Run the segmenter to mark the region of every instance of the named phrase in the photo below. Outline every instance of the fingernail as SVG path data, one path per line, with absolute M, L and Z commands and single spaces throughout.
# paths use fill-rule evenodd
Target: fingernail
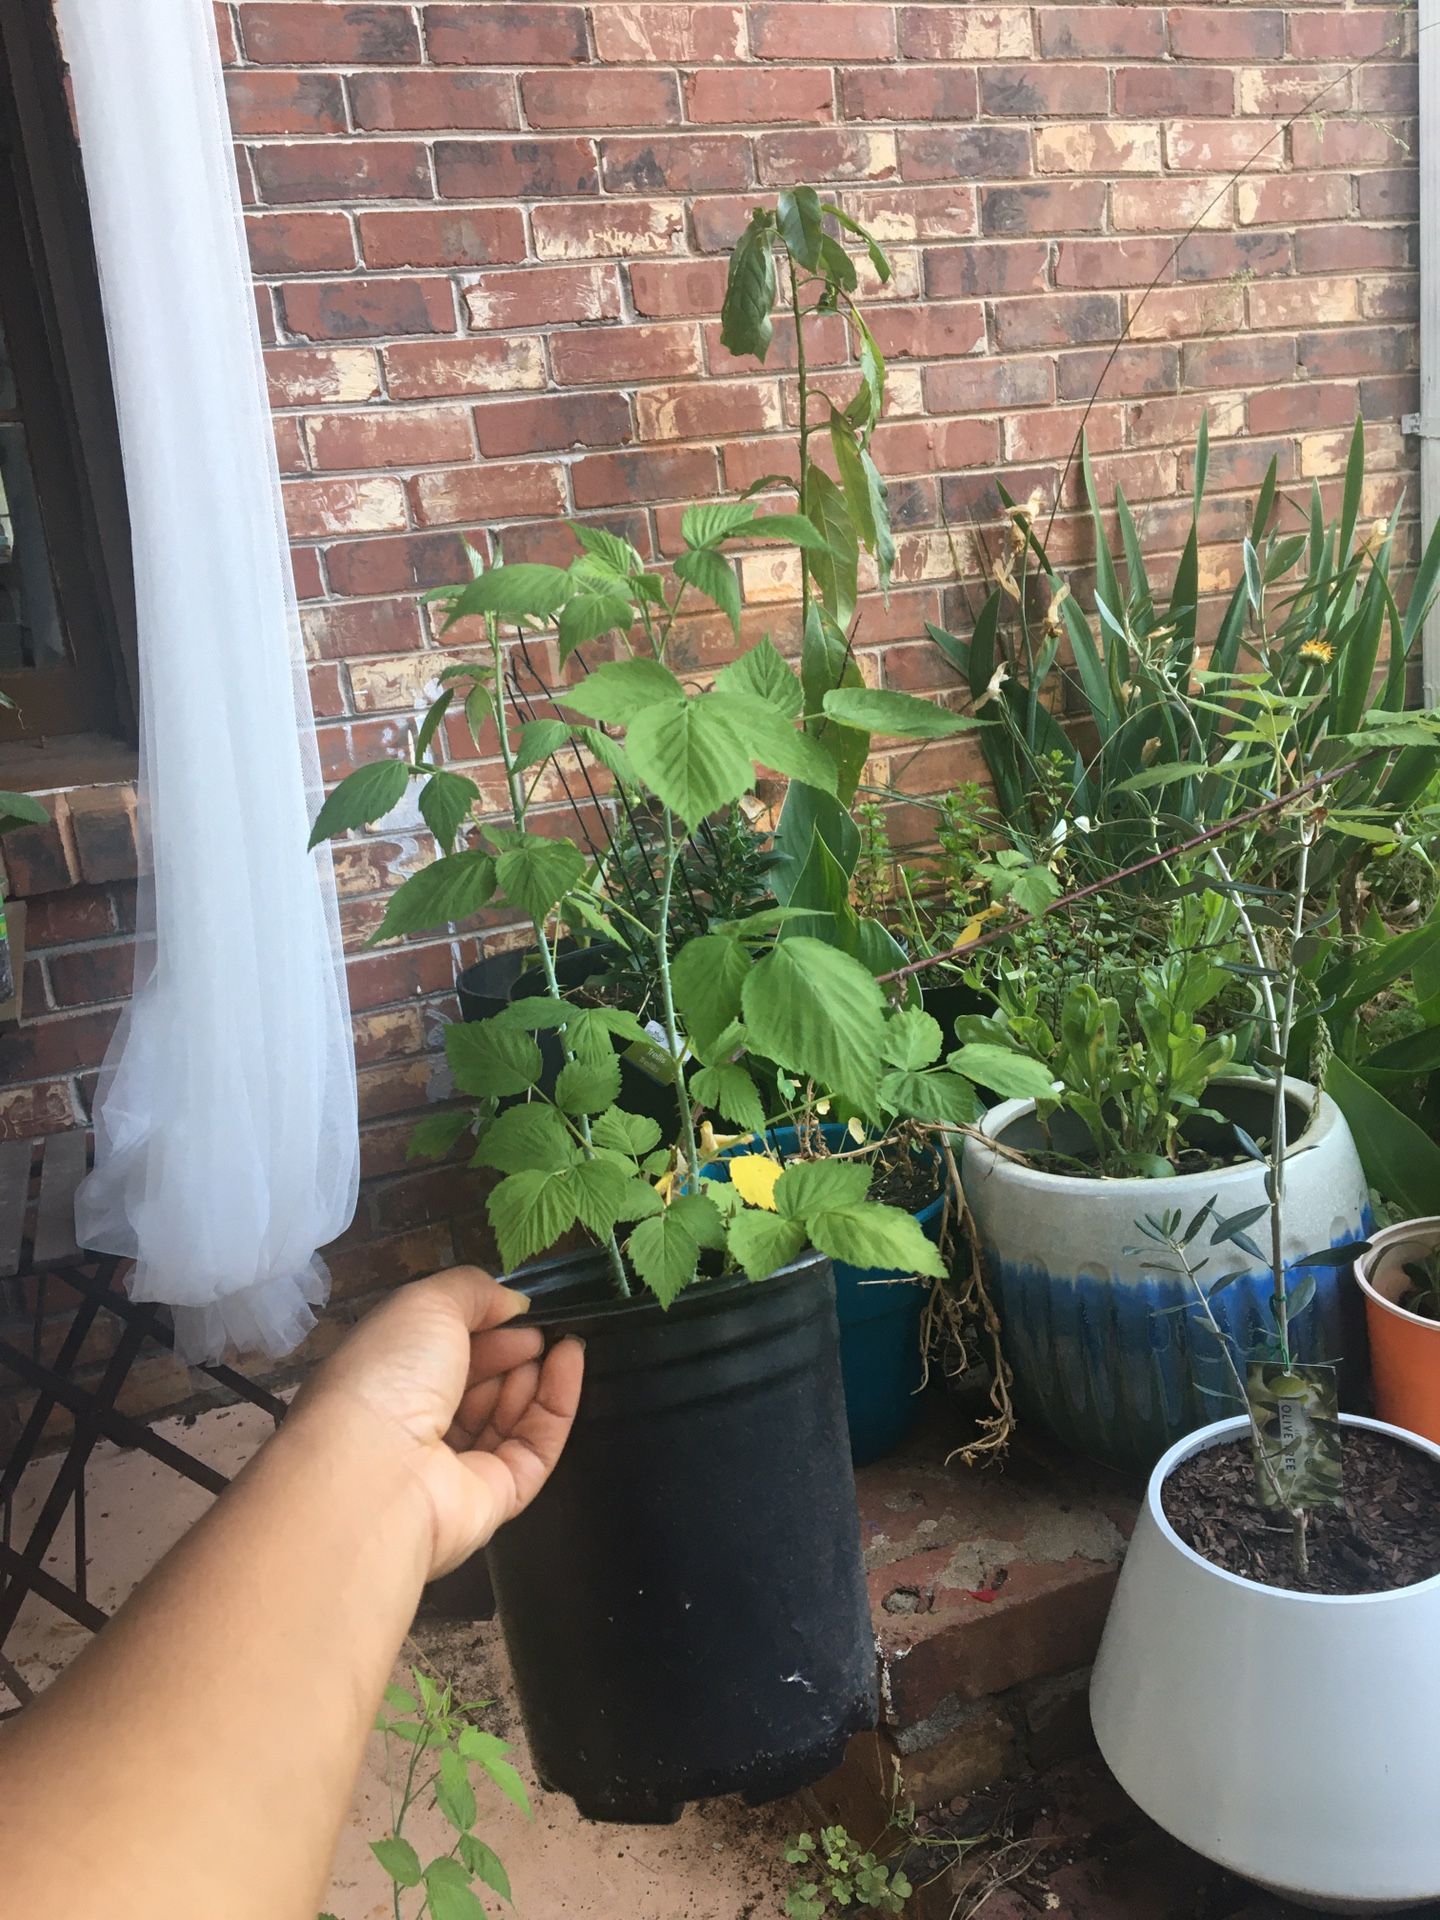
M 587 1346 L 586 1340 L 580 1336 L 574 1334 L 566 1336 L 571 1342 L 579 1347 L 583 1352 Z

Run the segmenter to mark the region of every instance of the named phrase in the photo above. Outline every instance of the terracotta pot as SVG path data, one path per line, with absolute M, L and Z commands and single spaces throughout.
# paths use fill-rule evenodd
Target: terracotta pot
M 1377 1413 L 1387 1421 L 1440 1444 L 1440 1323 L 1415 1313 L 1397 1304 L 1410 1284 L 1403 1268 L 1407 1261 L 1421 1259 L 1440 1248 L 1440 1218 L 1432 1217 L 1399 1223 L 1374 1235 L 1370 1250 L 1355 1261 L 1355 1275 L 1365 1299 Z

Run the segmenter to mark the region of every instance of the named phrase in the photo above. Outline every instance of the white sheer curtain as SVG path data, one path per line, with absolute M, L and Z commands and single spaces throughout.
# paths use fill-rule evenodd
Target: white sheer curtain
M 134 1256 L 133 1296 L 171 1305 L 183 1355 L 211 1359 L 226 1349 L 285 1353 L 308 1331 L 329 1284 L 316 1250 L 348 1226 L 357 1199 L 358 1153 L 354 1067 L 331 861 L 304 849 L 321 788 L 211 0 L 59 0 L 103 290 L 133 532 L 141 660 L 141 822 L 154 874 L 142 900 L 142 980 L 106 1064 L 97 1114 L 97 1163 L 76 1204 L 81 1244 Z

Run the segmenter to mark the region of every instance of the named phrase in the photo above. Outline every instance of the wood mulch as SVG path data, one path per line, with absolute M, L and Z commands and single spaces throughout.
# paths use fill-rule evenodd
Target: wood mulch
M 1222 1570 L 1278 1588 L 1328 1595 L 1374 1595 L 1414 1584 L 1440 1573 L 1440 1461 L 1365 1428 L 1348 1428 L 1344 1444 L 1345 1508 L 1311 1513 L 1308 1525 L 1309 1579 L 1302 1584 L 1293 1564 L 1291 1532 L 1287 1520 L 1262 1506 L 1256 1493 L 1249 1439 L 1207 1449 L 1184 1463 L 1165 1483 L 1162 1496 L 1165 1515 L 1183 1541 Z

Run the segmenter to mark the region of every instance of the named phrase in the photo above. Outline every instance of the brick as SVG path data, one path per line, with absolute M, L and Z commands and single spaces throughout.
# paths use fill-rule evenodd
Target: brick
M 1260 283 L 1249 288 L 1250 323 L 1257 329 L 1274 330 L 1356 322 L 1360 317 L 1359 283 L 1353 278 L 1339 276 L 1330 278 L 1310 278 Z
M 592 139 L 566 139 L 498 141 L 437 141 L 434 150 L 437 187 L 441 198 L 476 200 L 538 198 L 599 192 L 599 174 L 596 147 Z
M 63 832 L 54 817 L 54 805 L 50 804 L 52 819 L 48 825 L 23 825 L 4 837 L 2 853 L 9 894 L 18 897 L 52 893 L 68 888 L 80 880 L 78 866 L 73 863 Z
M 1249 394 L 1245 402 L 1247 423 L 1251 431 L 1260 434 L 1271 434 L 1302 429 L 1353 427 L 1357 409 L 1354 385 L 1348 382 L 1326 385 L 1312 380 Z
M 326 479 L 292 483 L 284 489 L 286 520 L 292 539 L 314 539 L 343 534 L 400 531 L 407 527 L 404 486 L 392 475 L 357 479 Z
M 1173 170 L 1232 174 L 1243 168 L 1271 172 L 1283 166 L 1285 159 L 1282 123 L 1271 121 L 1207 121 L 1192 120 L 1171 122 L 1165 128 L 1166 162 Z
M 281 294 L 286 327 L 293 333 L 312 340 L 376 338 L 393 335 L 453 332 L 456 323 L 451 285 L 444 279 L 358 279 L 330 282 L 310 282 L 286 286 Z
M 1412 273 L 1379 276 L 1362 281 L 1360 286 L 1361 312 L 1365 319 L 1398 320 L 1418 320 L 1420 312 L 1420 275 Z
M 380 199 L 431 199 L 432 193 L 428 158 L 423 145 L 402 141 L 331 141 L 287 146 L 258 146 L 250 153 L 261 198 L 272 205 Z
M 117 1011 L 28 1021 L 22 1028 L 12 1025 L 0 1031 L 0 1077 L 9 1084 L 61 1076 L 101 1065 L 119 1016 Z
M 577 5 L 527 5 L 508 0 L 499 8 L 490 0 L 470 4 L 430 5 L 423 9 L 426 48 L 431 62 L 437 65 L 486 66 L 515 65 L 572 65 L 584 62 L 587 55 L 584 9 Z
M 1045 290 L 1049 251 L 1043 242 L 1021 242 L 1012 244 L 989 244 L 979 243 L 926 250 L 924 270 L 926 295 L 933 299 L 1039 292 Z
M 1332 175 L 1286 174 L 1266 179 L 1243 178 L 1236 185 L 1236 216 L 1241 225 L 1291 224 L 1299 222 L 1345 220 L 1351 211 L 1351 186 L 1348 178 Z
M 534 390 L 545 386 L 544 347 L 539 339 L 522 338 L 417 343 L 388 346 L 382 351 L 389 394 L 396 399 L 407 399 Z
M 840 77 L 842 113 L 846 119 L 891 122 L 898 120 L 973 120 L 979 103 L 975 72 L 964 68 L 892 66 L 876 69 L 862 69 L 843 72 Z
M 358 402 L 378 398 L 381 392 L 376 354 L 369 348 L 301 349 L 292 347 L 269 352 L 265 357 L 270 400 L 272 407 L 299 406 L 335 402 Z
M 231 66 L 239 60 L 239 50 L 230 8 L 223 0 L 216 0 L 213 10 L 222 65 Z
M 132 790 L 121 788 L 76 789 L 68 797 L 67 808 L 71 838 L 81 879 L 90 886 L 137 879 L 139 870 L 135 831 L 135 798 Z
M 1209 180 L 1120 180 L 1111 189 L 1112 226 L 1118 231 L 1175 231 L 1177 235 L 1198 223 L 1201 227 L 1222 228 L 1230 225 L 1230 188 Z
M 894 189 L 882 188 L 848 192 L 841 197 L 847 211 L 862 222 L 883 246 L 913 241 L 960 239 L 976 233 L 979 224 L 973 188 L 954 183 L 945 187 Z M 1097 189 L 1097 204 L 1103 211 L 1103 190 Z
M 1070 117 L 1082 114 L 1109 115 L 1109 87 L 1107 71 L 1099 65 L 1035 64 L 985 67 L 979 70 L 980 109 L 988 116 L 1034 118 L 1060 114 Z M 905 75 L 912 86 L 923 76 Z
M 1127 296 L 1130 338 L 1141 341 L 1184 338 L 1202 335 L 1235 333 L 1243 329 L 1245 316 L 1244 293 L 1240 288 L 1226 285 L 1206 285 L 1197 287 L 1169 288 Z
M 627 64 L 725 62 L 742 59 L 746 51 L 745 10 L 740 5 L 621 4 L 616 1 L 592 9 L 597 56 L 601 61 Z
M 717 473 L 713 451 L 696 448 L 596 454 L 579 459 L 572 469 L 575 503 L 581 509 L 644 501 L 709 498 L 717 487 Z
M 1160 59 L 1166 51 L 1165 20 L 1160 8 L 1113 4 L 1075 7 L 1048 5 L 1039 9 L 1041 50 L 1045 58 L 1100 59 Z
M 114 1002 L 127 998 L 132 991 L 136 967 L 136 945 L 128 940 L 54 953 L 48 957 L 46 964 L 55 1004 L 64 1009 Z
M 480 267 L 524 261 L 527 252 L 523 213 L 518 207 L 369 210 L 358 214 L 361 249 L 366 265 L 373 268 L 420 267 Z
M 1265 9 L 1248 6 L 1204 7 L 1173 7 L 1168 15 L 1171 51 L 1177 59 L 1240 62 L 1284 59 L 1285 52 L 1285 14 L 1279 9 Z
M 225 77 L 226 95 L 232 129 L 237 136 L 263 134 L 342 134 L 347 128 L 342 87 L 337 75 L 308 72 L 246 71 L 228 73 Z
M 599 392 L 591 394 L 549 395 L 526 400 L 490 403 L 474 409 L 474 422 L 481 452 L 489 460 L 535 453 L 622 445 L 632 438 L 629 403 L 619 393 Z
M 249 214 L 245 221 L 252 271 L 258 274 L 283 274 L 349 270 L 356 265 L 356 252 L 349 220 L 344 213 L 307 212 L 288 214 Z
M 449 463 L 473 456 L 474 444 L 469 417 L 463 409 L 386 409 L 358 414 L 325 413 L 305 420 L 305 440 L 312 466 L 319 471 L 399 467 Z
M 1005 422 L 1005 457 L 1010 463 L 1068 459 L 1084 424 L 1092 452 L 1110 452 L 1123 445 L 1124 421 L 1119 406 L 1078 407 L 1038 410 L 1015 414 Z
M 1350 77 L 1340 68 L 1291 64 L 1280 67 L 1240 68 L 1237 74 L 1237 101 L 1240 113 L 1285 118 L 1315 110 L 1327 113 L 1342 112 L 1352 104 Z
M 514 128 L 520 124 L 514 85 L 508 77 L 487 73 L 457 72 L 396 72 L 353 75 L 348 84 L 355 126 L 376 131 L 425 131 Z
M 821 49 L 826 60 L 890 60 L 897 54 L 895 13 L 891 6 L 853 3 L 838 7 L 830 0 L 764 0 L 749 7 L 751 52 L 759 59 L 813 60 Z
M 883 354 L 888 357 L 930 359 L 983 352 L 986 342 L 984 313 L 978 303 L 958 302 L 872 312 L 870 318 L 872 332 Z
M 1134 116 L 1182 114 L 1227 115 L 1235 110 L 1235 77 L 1231 69 L 1187 67 L 1166 64 L 1118 68 L 1115 73 L 1115 112 Z
M 1305 333 L 1297 343 L 1298 370 L 1310 379 L 1400 372 L 1413 364 L 1419 347 L 1410 328 L 1373 327 L 1325 333 Z
M 619 271 L 614 265 L 577 265 L 526 268 L 469 276 L 460 284 L 471 327 L 478 331 L 501 331 L 516 327 L 561 324 L 618 318 L 622 309 Z
M 272 422 L 272 429 L 277 461 L 281 473 L 285 475 L 303 473 L 307 467 L 303 444 L 300 435 L 298 422 L 291 416 L 275 418 Z
M 1295 340 L 1276 337 L 1213 341 L 1187 344 L 1183 352 L 1183 377 L 1186 387 L 1256 387 L 1288 381 L 1295 376 L 1297 353 Z
M 833 83 L 829 69 L 795 68 L 780 70 L 701 70 L 686 77 L 687 118 L 702 124 L 823 122 L 834 118 Z
M 1080 290 L 1115 287 L 1148 286 L 1157 280 L 1173 279 L 1174 243 L 1167 239 L 1137 238 L 1115 239 L 1063 239 L 1056 249 L 1055 282 L 1057 288 Z
M 599 335 L 588 331 L 556 336 L 550 345 L 555 378 L 565 386 L 653 379 L 668 380 L 700 373 L 702 364 L 699 330 L 695 325 L 674 324 L 670 325 L 631 325 Z
M 1419 108 L 1418 62 L 1413 59 L 1397 65 L 1369 62 L 1354 75 L 1355 106 L 1363 112 L 1416 114 Z
M 1296 169 L 1324 170 L 1329 169 L 1392 168 L 1405 150 L 1414 150 L 1414 131 L 1381 122 L 1320 118 L 1315 121 L 1300 121 L 1291 130 L 1291 160 Z
M 1127 434 L 1130 445 L 1189 446 L 1196 441 L 1202 416 L 1208 416 L 1212 441 L 1235 437 L 1243 433 L 1246 425 L 1245 401 L 1242 396 L 1218 397 L 1208 394 L 1141 401 L 1126 407 Z
M 752 148 L 744 137 L 729 135 L 669 137 L 608 137 L 600 143 L 600 168 L 606 192 L 687 193 L 738 190 L 754 184 Z
M 297 0 L 282 0 L 282 4 L 253 4 L 241 8 L 241 30 L 245 59 L 261 65 L 351 64 L 366 63 L 389 65 L 419 61 L 419 40 L 411 7 L 392 4 L 370 5 L 302 4 Z
M 581 72 L 556 71 L 527 74 L 521 80 L 522 100 L 529 125 L 539 129 L 588 127 L 643 128 L 677 124 L 681 119 L 679 85 L 672 73 L 641 70 L 588 70 Z
M 308 652 L 313 656 L 328 659 L 342 659 L 380 654 L 409 654 L 420 647 L 423 638 L 418 609 L 411 603 L 385 600 L 353 604 L 329 604 L 304 610 L 301 617 Z
M 1403 50 L 1406 40 L 1404 20 L 1398 9 L 1374 7 L 1360 11 L 1328 12 L 1294 9 L 1288 15 L 1290 56 L 1295 59 L 1338 60 L 1356 62 L 1390 51 Z
M 1059 294 L 1041 299 L 997 300 L 994 309 L 997 346 L 1004 351 L 1114 341 L 1120 336 L 1120 302 L 1114 293 Z
M 866 181 L 893 178 L 897 171 L 897 146 L 893 132 L 844 128 L 818 128 L 792 132 L 764 134 L 757 142 L 756 153 L 760 180 L 766 185 L 783 186 L 819 181 Z
M 982 187 L 979 200 L 980 228 L 987 235 L 1036 235 L 1099 230 L 1104 218 L 1106 190 L 1102 183 L 1085 181 L 1056 182 L 1029 185 Z
M 0 1092 L 0 1139 L 25 1140 L 72 1130 L 81 1120 L 68 1081 L 52 1081 Z
M 1000 456 L 1000 429 L 997 421 L 957 419 L 886 422 L 875 431 L 873 446 L 877 463 L 886 474 L 924 473 L 995 465 Z
M 550 204 L 534 207 L 532 214 L 535 253 L 542 259 L 579 260 L 675 253 L 685 248 L 685 210 L 682 200 L 613 202 L 608 201 L 572 204 Z
M 647 388 L 638 394 L 636 402 L 638 434 L 645 441 L 716 439 L 742 434 L 762 434 L 780 430 L 784 424 L 779 388 L 774 381 L 751 380 Z
M 291 551 L 292 569 L 297 599 L 303 602 L 320 598 L 325 591 L 319 556 L 315 549 L 298 547 L 292 544 Z
M 643 316 L 663 318 L 717 315 L 720 311 L 727 278 L 727 263 L 721 260 L 671 262 L 636 262 L 629 270 L 631 293 L 636 312 Z
M 1031 172 L 1030 136 L 1026 130 L 996 127 L 903 129 L 898 136 L 901 173 L 906 181 L 1018 178 Z
M 77 885 L 60 894 L 30 900 L 27 904 L 25 934 L 26 949 L 33 954 L 51 947 L 102 938 L 116 932 L 116 918 L 109 891 L 101 887 L 89 888 Z
M 1100 385 L 1108 397 L 1166 394 L 1174 393 L 1180 384 L 1180 357 L 1178 349 L 1168 346 L 1123 347 L 1113 358 L 1108 350 L 1085 350 L 1061 354 L 1056 369 L 1057 394 L 1061 401 L 1087 401 Z
M 1176 261 L 1176 273 L 1182 281 L 1221 279 L 1239 275 L 1282 275 L 1291 272 L 1298 238 L 1284 232 L 1263 230 L 1225 233 L 1197 233 L 1183 239 Z
M 1161 169 L 1160 133 L 1154 125 L 1103 121 L 1041 126 L 1035 134 L 1036 169 L 1043 174 L 1077 174 L 1154 173 Z
M 1407 170 L 1362 175 L 1358 184 L 1358 209 L 1362 218 L 1368 220 L 1418 219 L 1420 209 L 1420 190 L 1418 170 Z
M 989 360 L 971 360 L 926 368 L 923 375 L 926 405 L 930 412 L 941 415 L 982 410 L 1051 406 L 1055 398 L 1055 372 L 1050 358 L 1011 357 Z
M 900 50 L 907 60 L 966 61 L 1029 58 L 1035 52 L 1028 7 L 987 7 L 928 4 L 901 8 L 899 27 Z
M 408 483 L 418 525 L 426 527 L 488 521 L 500 515 L 547 517 L 565 512 L 566 501 L 560 471 L 546 462 L 509 464 L 486 464 L 422 473 Z

